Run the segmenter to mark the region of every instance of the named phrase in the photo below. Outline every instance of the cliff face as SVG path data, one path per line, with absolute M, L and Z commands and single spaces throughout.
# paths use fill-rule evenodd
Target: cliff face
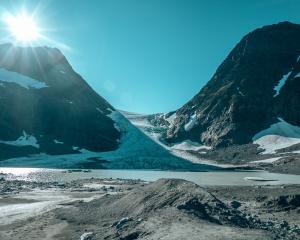
M 281 118 L 294 125 L 300 125 L 300 54 L 300 25 L 285 22 L 274 25 L 266 26 L 250 33 L 241 40 L 219 67 L 212 78 L 200 92 L 181 108 L 176 111 L 176 116 L 165 136 L 167 141 L 174 142 L 189 139 L 213 146 L 226 146 L 234 144 L 243 144 L 251 142 L 252 138 L 255 134 Z
M 75 72 L 59 50 L 45 47 L 28 48 L 18 47 L 8 44 L 0 45 L 0 159 L 27 155 L 34 153 L 62 154 L 67 153 L 74 153 L 80 148 L 92 151 L 108 151 L 118 148 L 120 133 L 115 129 L 113 120 L 108 116 L 114 109 L 109 103 L 92 90 L 82 77 Z

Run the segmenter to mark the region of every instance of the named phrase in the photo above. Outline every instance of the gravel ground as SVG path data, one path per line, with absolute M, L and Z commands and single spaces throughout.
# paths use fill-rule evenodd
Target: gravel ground
M 0 181 L 0 213 L 2 221 L 0 221 L 0 239 L 10 240 L 15 239 L 29 240 L 36 239 L 78 239 L 82 240 L 93 239 L 193 239 L 296 239 L 300 236 L 299 221 L 300 205 L 300 186 L 296 185 L 283 186 L 215 187 L 199 186 L 188 181 L 164 179 L 151 183 L 139 181 L 115 179 L 91 179 L 89 180 L 79 180 L 64 184 L 52 183 L 33 183 L 21 181 Z

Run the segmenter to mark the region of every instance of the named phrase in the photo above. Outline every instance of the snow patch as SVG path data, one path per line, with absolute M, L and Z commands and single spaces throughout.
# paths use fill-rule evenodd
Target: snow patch
M 32 135 L 28 135 L 25 131 L 23 131 L 23 135 L 18 138 L 17 140 L 13 141 L 0 141 L 0 143 L 3 143 L 8 145 L 19 146 L 32 146 L 36 148 L 39 148 L 39 144 L 37 143 L 37 139 L 33 136 Z
M 10 71 L 0 68 L 0 80 L 1 82 L 14 83 L 18 84 L 18 85 L 27 89 L 33 88 L 37 89 L 41 89 L 47 87 L 48 87 L 45 83 L 41 82 L 38 81 L 26 76 L 19 74 L 15 72 Z
M 261 148 L 265 150 L 262 154 L 272 154 L 276 153 L 276 150 L 289 147 L 296 144 L 300 143 L 300 127 L 296 126 L 293 125 L 288 123 L 281 118 L 278 118 L 279 122 L 272 124 L 269 128 L 262 131 L 256 134 L 252 139 L 254 142 L 252 143 L 258 144 Z
M 149 115 L 140 114 L 128 112 L 122 111 L 120 111 L 122 115 L 123 114 L 134 126 L 137 126 L 139 128 L 146 129 L 154 127 L 150 124 L 149 120 Z
M 200 144 L 199 143 L 188 140 L 186 140 L 182 142 L 174 145 L 170 148 L 176 150 L 188 151 L 189 150 L 197 151 L 206 149 L 208 150 L 211 148 Z
M 262 137 L 255 141 L 254 142 L 254 143 L 259 145 L 259 147 L 265 150 L 262 154 L 275 154 L 277 150 L 289 147 L 296 144 L 300 143 L 300 139 L 298 138 L 294 138 L 286 137 L 275 135 L 268 135 L 263 137 Z
M 261 160 L 253 161 L 250 163 L 273 163 L 282 158 L 280 157 L 274 157 L 276 158 L 272 158 Z
M 105 109 L 110 112 L 112 112 L 114 111 L 110 108 Z
M 55 139 L 53 140 L 55 144 L 64 144 L 64 143 Z
M 300 78 L 300 72 L 296 74 L 294 78 L 298 78 L 296 77 Z
M 257 133 L 252 139 L 254 141 L 264 136 L 271 135 L 277 135 L 285 137 L 296 138 L 300 138 L 300 127 L 290 124 L 285 121 L 281 118 L 278 118 L 278 122 L 274 124 L 273 124 L 268 128 Z
M 293 72 L 288 72 L 290 73 L 285 74 L 282 78 L 274 88 L 274 89 L 276 92 L 273 97 L 277 97 L 275 96 L 279 95 L 281 89 L 285 84 L 287 80 L 291 74 Z
M 168 117 L 166 118 L 165 116 L 165 119 L 170 125 L 171 126 L 175 125 L 174 124 L 174 122 L 177 116 L 176 112 L 174 113 Z
M 189 122 L 184 125 L 185 132 L 186 131 L 190 131 L 197 123 L 197 116 L 195 112 L 190 118 Z
M 241 91 L 239 87 L 237 87 L 237 90 L 238 92 L 241 96 L 245 96 Z
M 103 112 L 100 108 L 96 108 L 97 111 L 103 114 Z

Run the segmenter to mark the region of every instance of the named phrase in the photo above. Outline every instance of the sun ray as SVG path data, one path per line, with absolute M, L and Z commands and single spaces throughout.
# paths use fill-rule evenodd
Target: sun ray
M 10 14 L 6 14 L 5 18 L 4 16 L 4 21 L 6 22 L 8 29 L 13 37 L 19 42 L 24 42 L 22 43 L 31 42 L 37 40 L 40 36 L 40 30 L 36 23 L 34 18 L 23 11 L 21 14 L 15 16 Z

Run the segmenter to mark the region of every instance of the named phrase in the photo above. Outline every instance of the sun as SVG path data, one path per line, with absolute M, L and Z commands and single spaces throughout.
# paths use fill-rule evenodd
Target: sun
M 9 14 L 4 19 L 7 25 L 8 29 L 11 33 L 14 38 L 19 42 L 28 43 L 34 41 L 38 39 L 40 35 L 40 31 L 38 26 L 33 17 L 26 14 L 27 13 L 22 13 L 22 14 L 14 16 Z

